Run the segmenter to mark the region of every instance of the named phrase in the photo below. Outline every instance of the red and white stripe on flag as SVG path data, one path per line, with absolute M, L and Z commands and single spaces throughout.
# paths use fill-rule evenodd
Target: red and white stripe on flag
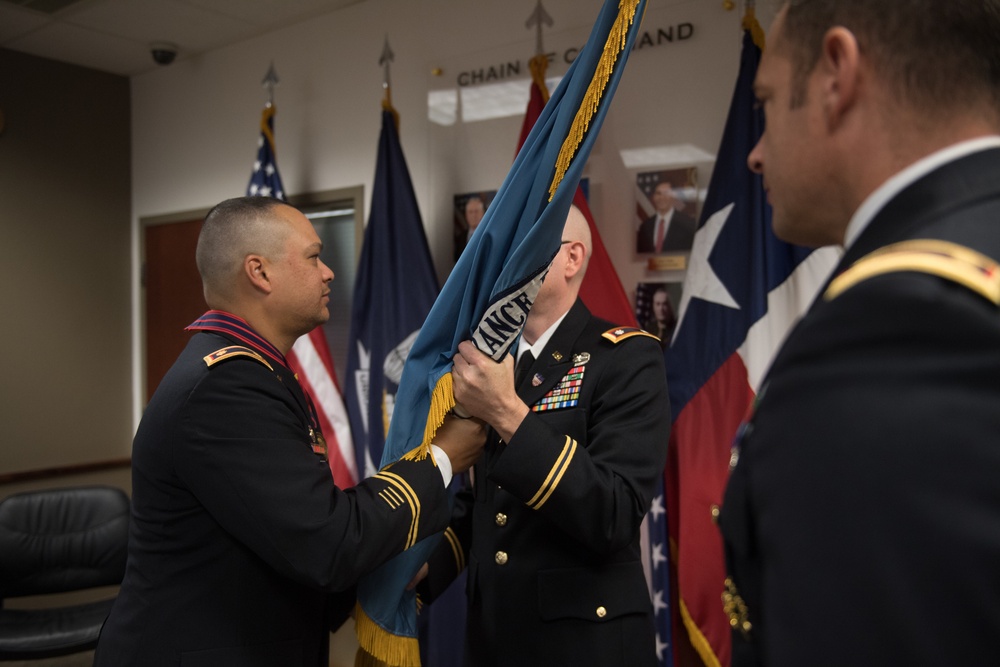
M 333 361 L 322 328 L 318 327 L 308 334 L 299 337 L 286 358 L 304 390 L 314 401 L 320 427 L 327 442 L 327 455 L 332 475 L 337 486 L 342 489 L 355 485 L 358 481 L 358 474 L 354 457 L 350 427 L 340 388 L 336 380 Z

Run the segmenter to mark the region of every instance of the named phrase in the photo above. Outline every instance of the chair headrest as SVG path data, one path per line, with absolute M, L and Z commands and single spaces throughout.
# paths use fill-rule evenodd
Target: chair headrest
M 15 494 L 0 502 L 0 598 L 60 592 L 100 586 L 119 584 L 123 576 L 126 557 L 130 500 L 123 490 L 111 487 L 97 486 L 46 490 Z

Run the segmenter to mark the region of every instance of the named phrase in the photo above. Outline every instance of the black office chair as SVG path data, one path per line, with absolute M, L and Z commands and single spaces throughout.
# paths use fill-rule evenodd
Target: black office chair
M 128 496 L 120 489 L 108 487 L 79 487 L 14 494 L 0 502 L 0 598 L 41 595 L 67 592 L 120 584 L 124 575 L 130 502 Z M 101 628 L 114 602 L 113 598 L 94 602 L 37 609 L 0 609 L 0 660 L 21 660 L 65 655 L 94 648 Z

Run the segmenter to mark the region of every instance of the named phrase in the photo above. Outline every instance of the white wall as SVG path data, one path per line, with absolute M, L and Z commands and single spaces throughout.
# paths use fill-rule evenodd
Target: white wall
M 366 0 L 350 7 L 133 78 L 132 83 L 133 251 L 137 256 L 140 218 L 206 208 L 245 189 L 255 152 L 260 113 L 267 96 L 260 82 L 273 60 L 281 82 L 275 91 L 277 159 L 289 194 L 364 185 L 367 217 L 379 129 L 382 72 L 378 62 L 386 35 L 396 56 L 391 71 L 393 103 L 401 115 L 401 139 L 441 280 L 451 267 L 451 209 L 453 193 L 498 188 L 511 163 L 522 119 L 518 117 L 441 127 L 427 120 L 427 91 L 454 86 L 458 72 L 510 60 L 528 60 L 535 50 L 535 32 L 524 27 L 536 0 Z M 652 33 L 684 22 L 694 25 L 692 38 L 634 51 L 586 171 L 592 182 L 592 206 L 598 226 L 627 292 L 632 293 L 637 282 L 681 277 L 648 272 L 644 258 L 635 257 L 633 230 L 635 173 L 622 163 L 621 150 L 689 143 L 713 155 L 720 139 L 738 67 L 742 7 L 727 11 L 724 0 L 650 0 L 642 27 Z M 582 45 L 602 4 L 600 0 L 546 0 L 545 5 L 556 24 L 545 36 L 547 51 Z M 134 287 L 134 366 L 139 369 L 139 295 Z M 699 165 L 699 183 L 707 187 L 711 162 Z M 562 74 L 567 66 L 557 61 L 549 74 Z

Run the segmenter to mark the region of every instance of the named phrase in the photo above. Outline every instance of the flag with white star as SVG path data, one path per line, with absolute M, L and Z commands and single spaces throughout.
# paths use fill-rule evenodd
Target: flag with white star
M 774 353 L 796 319 L 805 311 L 837 261 L 838 252 L 830 248 L 815 251 L 781 242 L 771 230 L 771 213 L 760 176 L 748 170 L 746 158 L 764 131 L 764 117 L 756 104 L 752 88 L 763 45 L 763 32 L 749 8 L 746 17 L 739 75 L 684 282 L 677 329 L 666 355 L 669 394 L 674 416 L 667 476 L 671 536 L 676 542 L 677 591 L 680 614 L 690 642 L 706 665 L 730 665 L 730 627 L 721 602 L 725 569 L 721 538 L 715 519 L 728 475 L 732 441 Z
M 652 500 L 644 524 L 645 531 L 644 540 L 649 542 L 643 546 L 648 549 L 648 562 L 644 562 L 644 566 L 648 567 L 647 579 L 650 589 L 650 596 L 654 612 L 654 623 L 656 632 L 655 645 L 659 667 L 672 667 L 675 663 L 672 635 L 673 611 L 671 607 L 669 553 L 670 547 L 666 511 L 664 482 L 661 478 L 656 494 Z
M 263 110 L 261 122 L 261 132 L 258 142 L 258 151 L 246 194 L 250 196 L 256 196 L 271 197 L 284 201 L 285 197 L 283 185 L 277 169 L 274 146 L 273 121 L 276 109 L 270 102 Z

